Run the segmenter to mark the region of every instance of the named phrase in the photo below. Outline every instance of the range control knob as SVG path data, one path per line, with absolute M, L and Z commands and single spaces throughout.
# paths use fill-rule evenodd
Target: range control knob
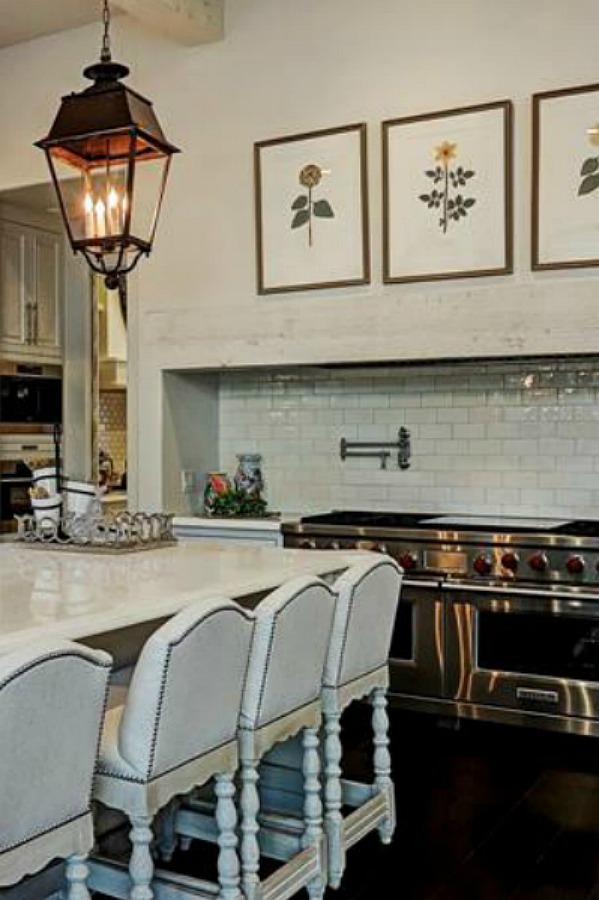
M 337 540 L 333 540 L 331 541 L 326 543 L 326 549 L 340 550 L 340 542 Z
M 549 563 L 546 554 L 542 552 L 537 552 L 530 556 L 528 560 L 529 567 L 536 572 L 543 572 L 547 570 Z
M 584 571 L 585 567 L 585 563 L 584 558 L 580 555 L 576 554 L 568 557 L 566 561 L 566 568 L 569 573 L 574 575 L 576 574 L 580 574 Z
M 302 549 L 316 549 L 316 541 L 312 538 L 309 539 L 304 539 L 300 541 L 299 546 Z
M 503 553 L 501 559 L 501 563 L 504 568 L 512 572 L 516 572 L 518 568 L 519 562 L 519 558 L 516 552 L 511 551 L 507 551 Z
M 400 554 L 398 558 L 398 562 L 401 567 L 406 571 L 412 570 L 416 568 L 418 564 L 418 559 L 415 553 L 407 551 Z
M 485 576 L 490 574 L 492 570 L 492 560 L 487 554 L 480 554 L 474 559 L 473 566 L 474 571 L 479 575 Z

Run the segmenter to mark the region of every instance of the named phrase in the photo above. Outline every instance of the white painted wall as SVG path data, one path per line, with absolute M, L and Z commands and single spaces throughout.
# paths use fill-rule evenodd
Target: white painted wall
M 139 396 L 133 401 L 139 417 L 139 446 L 161 447 L 161 369 L 372 358 L 459 357 L 531 353 L 596 352 L 599 347 L 596 274 L 592 271 L 532 274 L 529 267 L 530 94 L 534 91 L 596 81 L 596 0 L 564 4 L 554 0 L 428 0 L 370 0 L 226 0 L 226 41 L 188 51 L 144 34 L 118 20 L 114 24 L 114 55 L 132 65 L 132 85 L 151 96 L 167 133 L 185 152 L 176 160 L 153 256 L 140 270 L 137 348 Z M 380 120 L 386 118 L 503 98 L 514 99 L 516 132 L 515 275 L 501 278 L 389 287 L 381 286 Z M 357 121 L 368 122 L 372 228 L 373 284 L 360 289 L 259 297 L 255 294 L 252 145 L 255 140 Z M 0 189 L 46 179 L 43 160 L 30 143 L 46 131 L 59 94 L 77 87 L 79 70 L 98 54 L 99 28 L 91 27 L 0 52 L 0 112 L 5 138 L 0 146 Z M 139 459 L 139 499 L 142 506 L 162 505 L 159 452 Z

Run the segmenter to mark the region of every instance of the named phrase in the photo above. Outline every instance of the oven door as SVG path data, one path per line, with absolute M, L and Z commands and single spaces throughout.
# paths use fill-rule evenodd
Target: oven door
M 599 595 L 564 589 L 545 590 L 448 585 L 447 590 L 446 648 L 448 696 L 456 701 L 475 704 L 488 708 L 505 708 L 529 717 L 532 723 L 536 717 L 557 717 L 563 721 L 574 719 L 599 720 Z
M 443 599 L 439 581 L 429 580 L 404 579 L 390 653 L 390 695 L 397 697 L 403 695 L 438 698 L 443 696 L 444 622 L 443 617 Z

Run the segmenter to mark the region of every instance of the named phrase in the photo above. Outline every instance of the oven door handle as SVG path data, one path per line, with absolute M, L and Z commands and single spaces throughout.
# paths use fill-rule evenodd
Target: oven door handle
M 482 591 L 472 587 L 443 585 L 445 599 L 455 607 L 468 607 L 480 611 L 488 611 L 498 614 L 532 613 L 542 616 L 555 616 L 566 615 L 571 618 L 588 617 L 596 618 L 599 623 L 599 596 L 579 593 L 556 592 L 512 589 L 508 588 Z
M 492 597 L 496 600 L 509 599 L 513 597 L 532 598 L 541 598 L 547 600 L 589 601 L 596 604 L 599 613 L 599 593 L 591 589 L 588 593 L 582 588 L 556 588 L 552 586 L 528 588 L 509 584 L 495 585 L 444 582 L 443 589 L 449 593 L 471 594 Z
M 409 588 L 431 588 L 439 590 L 443 585 L 443 580 L 412 579 L 404 576 L 402 583 L 402 587 Z

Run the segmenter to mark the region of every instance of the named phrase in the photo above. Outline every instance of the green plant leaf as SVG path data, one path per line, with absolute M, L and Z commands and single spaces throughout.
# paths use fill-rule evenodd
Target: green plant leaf
M 430 178 L 435 178 L 437 173 L 436 172 L 435 170 L 426 170 L 425 173 L 426 176 Z
M 331 206 L 327 200 L 322 199 L 315 202 L 313 209 L 314 215 L 318 217 L 333 218 L 334 216 L 334 212 Z
M 307 195 L 298 195 L 291 206 L 292 210 L 297 210 L 302 209 L 307 206 L 308 200 Z
M 424 202 L 428 203 L 430 200 L 430 195 L 428 194 L 421 194 L 420 196 L 419 194 L 419 199 Z
M 579 196 L 588 194 L 593 191 L 599 187 L 599 174 L 591 174 L 584 178 L 580 185 L 578 192 Z
M 464 178 L 468 178 L 466 179 L 472 178 L 475 174 L 475 172 L 471 170 L 468 170 L 463 173 Z
M 584 162 L 581 168 L 580 175 L 583 176 L 589 175 L 597 171 L 599 167 L 599 158 L 595 157 L 591 158 L 587 158 Z
M 291 228 L 294 229 L 300 227 L 308 222 L 310 217 L 310 214 L 308 210 L 303 209 L 296 212 L 291 224 Z
M 476 200 L 475 198 L 466 198 L 464 202 L 464 207 L 469 208 L 473 206 L 475 204 Z

